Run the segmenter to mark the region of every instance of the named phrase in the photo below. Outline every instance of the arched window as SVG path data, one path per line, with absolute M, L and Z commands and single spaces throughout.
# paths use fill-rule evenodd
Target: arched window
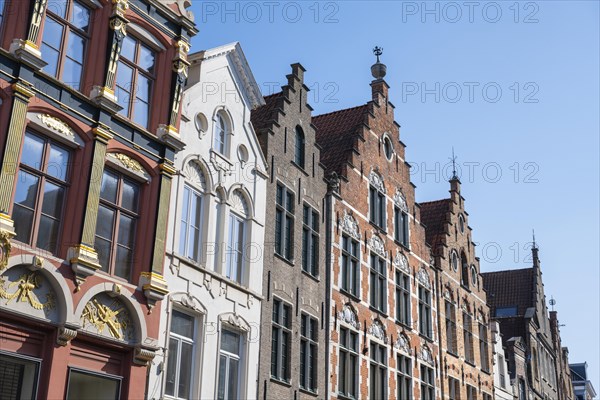
M 305 165 L 305 136 L 303 131 L 301 127 L 297 125 L 295 135 L 295 163 L 303 169 Z
M 453 250 L 451 253 L 450 264 L 453 271 L 458 271 L 458 264 L 459 264 L 457 252 Z
M 369 201 L 370 209 L 370 221 L 377 226 L 384 230 L 386 229 L 386 201 L 385 188 L 382 177 L 377 173 L 373 171 L 370 175 Z
M 180 246 L 179 250 L 180 254 L 195 261 L 200 261 L 203 225 L 204 215 L 203 211 L 204 201 L 203 197 L 206 185 L 206 179 L 204 174 L 200 167 L 194 163 L 189 163 L 184 170 L 186 178 L 182 197 L 181 216 L 181 222 L 179 242 Z
M 464 253 L 462 253 L 461 256 L 461 284 L 466 287 L 470 286 L 469 285 L 469 268 L 466 257 Z
M 213 146 L 214 150 L 223 155 L 227 157 L 227 137 L 229 132 L 228 127 L 227 120 L 223 112 L 218 112 L 215 119 L 214 124 L 214 135 Z
M 249 211 L 248 204 L 244 195 L 240 190 L 236 190 L 232 195 L 228 234 L 226 250 L 226 264 L 225 275 L 230 279 L 242 284 L 245 282 L 245 244 L 247 235 L 246 228 L 246 222 L 249 215 Z

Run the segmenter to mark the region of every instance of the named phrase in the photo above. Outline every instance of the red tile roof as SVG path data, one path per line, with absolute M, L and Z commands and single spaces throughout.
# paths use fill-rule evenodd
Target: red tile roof
M 535 272 L 533 268 L 527 268 L 523 269 L 508 270 L 484 273 L 482 275 L 484 287 L 487 293 L 487 298 L 491 313 L 495 315 L 496 308 L 501 307 L 506 307 L 517 306 L 517 316 L 524 316 L 527 309 L 535 306 L 534 299 Z
M 322 147 L 321 156 L 321 161 L 325 166 L 329 172 L 334 171 L 340 175 L 343 175 L 343 167 L 348 160 L 353 149 L 357 138 L 360 133 L 359 129 L 366 121 L 365 115 L 368 111 L 368 106 L 367 104 L 355 107 L 313 117 L 312 121 L 317 129 L 316 141 Z
M 276 119 L 277 113 L 281 106 L 280 99 L 282 98 L 283 92 L 278 92 L 263 98 L 266 104 L 255 109 L 251 113 L 251 121 L 257 134 L 261 130 L 269 127 L 272 121 Z
M 442 200 L 420 203 L 419 204 L 421 212 L 420 217 L 421 222 L 426 226 L 426 242 L 431 245 L 432 249 L 436 248 L 438 244 L 442 243 L 443 237 L 446 235 L 444 227 L 448 222 L 447 217 L 447 213 L 450 209 L 451 199 L 442 199 Z

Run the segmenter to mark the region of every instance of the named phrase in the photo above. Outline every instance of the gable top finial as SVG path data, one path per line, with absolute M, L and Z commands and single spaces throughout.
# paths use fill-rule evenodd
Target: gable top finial
M 380 58 L 379 58 L 383 53 L 383 48 L 379 47 L 380 46 L 375 46 L 375 48 L 373 50 L 374 55 L 376 55 L 377 59 L 377 63 L 380 63 Z
M 383 48 L 377 46 L 373 49 L 373 53 L 377 58 L 376 63 L 371 66 L 371 72 L 373 77 L 377 80 L 383 79 L 385 77 L 387 69 L 386 65 L 380 62 L 380 57 L 383 53 Z
M 451 180 L 458 180 L 456 169 L 456 161 L 457 157 L 455 156 L 454 147 L 452 147 L 452 156 L 450 159 L 452 163 L 452 167 L 453 167 Z
M 535 231 L 536 230 L 532 229 L 532 236 L 533 240 L 532 245 L 532 249 L 536 249 L 538 248 L 536 243 L 535 236 Z

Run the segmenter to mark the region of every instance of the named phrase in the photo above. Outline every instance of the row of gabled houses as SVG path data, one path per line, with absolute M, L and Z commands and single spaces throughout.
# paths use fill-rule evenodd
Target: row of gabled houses
M 548 313 L 537 246 L 533 248 L 531 269 L 481 273 L 458 176 L 451 177 L 448 198 L 418 204 L 385 75 L 386 67 L 379 60 L 372 66 L 371 99 L 356 107 L 313 117 L 302 65 L 294 63 L 281 91 L 263 97 L 238 42 L 188 55 L 191 37 L 198 33 L 183 0 L 9 0 L 0 2 L 0 389 L 0 399 L 48 398 L 89 399 L 325 399 L 574 399 L 566 349 L 562 346 L 556 312 Z

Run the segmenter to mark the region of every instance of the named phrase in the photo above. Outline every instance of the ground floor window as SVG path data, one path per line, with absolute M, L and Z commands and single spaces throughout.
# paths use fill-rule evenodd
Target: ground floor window
M 240 392 L 240 388 L 243 378 L 243 367 L 241 364 L 243 353 L 243 336 L 233 331 L 223 329 L 221 335 L 220 358 L 219 362 L 218 381 L 217 400 L 237 400 L 244 394 Z
M 120 397 L 121 382 L 122 378 L 117 376 L 95 373 L 78 369 L 70 368 L 69 373 L 68 386 L 66 399 L 79 400 L 84 400 L 101 399 L 108 400 L 113 399 L 118 400 Z
M 40 361 L 32 358 L 20 356 L 14 356 L 4 353 L 0 353 L 0 399 L 7 400 L 16 400 L 33 398 L 37 397 L 37 389 Z

